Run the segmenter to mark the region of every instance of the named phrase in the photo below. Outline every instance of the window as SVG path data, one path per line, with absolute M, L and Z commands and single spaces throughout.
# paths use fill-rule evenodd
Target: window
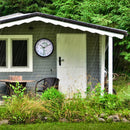
M 0 40 L 0 66 L 6 66 L 6 41 L 4 40 Z
M 30 35 L 0 35 L 0 72 L 32 72 L 33 70 L 33 66 L 32 49 L 32 36 Z
M 12 63 L 13 61 L 12 66 L 27 66 L 27 40 L 13 40 L 12 43 Z

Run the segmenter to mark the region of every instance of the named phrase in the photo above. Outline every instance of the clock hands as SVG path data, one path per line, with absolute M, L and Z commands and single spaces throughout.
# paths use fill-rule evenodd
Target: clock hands
M 40 46 L 43 48 L 45 48 L 51 45 L 51 44 L 46 45 L 48 46 L 43 46 L 42 43 Z
M 52 44 L 48 44 L 46 47 L 50 46 Z
M 46 44 L 46 46 L 42 46 L 44 45 L 42 44 L 39 45 L 43 48 L 43 55 L 47 55 L 46 54 L 45 48 L 51 45 L 52 44 Z
M 46 48 L 42 45 L 39 45 L 43 48 Z
M 35 45 L 35 50 L 38 55 L 42 57 L 46 57 L 50 55 L 51 55 L 51 54 L 53 51 L 53 45 L 51 41 L 47 39 L 41 39 L 37 41 Z

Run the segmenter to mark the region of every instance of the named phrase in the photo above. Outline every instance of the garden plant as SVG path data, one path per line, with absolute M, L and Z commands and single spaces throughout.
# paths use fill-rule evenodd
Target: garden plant
M 114 117 L 110 117 L 114 115 L 117 115 L 119 119 L 116 121 L 124 121 L 124 118 L 128 123 L 130 120 L 130 111 L 129 106 L 126 102 L 125 100 L 121 100 L 118 96 L 119 95 L 114 95 L 108 94 L 102 91 L 99 84 L 91 91 L 89 89 L 87 92 L 87 97 L 83 99 L 80 93 L 75 94 L 72 99 L 66 99 L 64 95 L 56 89 L 52 87 L 52 88 L 48 89 L 41 95 L 34 96 L 34 95 L 30 97 L 28 94 L 24 94 L 25 89 L 27 88 L 23 88 L 17 83 L 16 87 L 12 86 L 10 87 L 12 87 L 14 91 L 14 95 L 10 96 L 4 96 L 5 101 L 5 105 L 1 106 L 0 109 L 0 120 L 8 119 L 10 124 L 19 124 L 23 123 L 28 124 L 28 123 L 59 122 L 110 122 L 114 121 Z M 103 95 L 100 93 L 104 93 Z

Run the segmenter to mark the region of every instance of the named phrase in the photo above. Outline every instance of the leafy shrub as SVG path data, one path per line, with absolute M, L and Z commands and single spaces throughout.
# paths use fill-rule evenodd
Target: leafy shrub
M 43 93 L 42 92 L 41 99 L 44 100 L 50 100 L 56 102 L 60 104 L 64 101 L 64 95 L 59 91 L 53 87 L 49 88 L 51 89 L 44 90 L 46 91 Z
M 122 101 L 124 107 L 129 109 L 130 111 L 130 99 L 126 99 Z
M 11 83 L 10 86 L 13 90 L 15 95 L 18 97 L 23 97 L 24 95 L 24 93 L 26 89 L 26 87 L 23 87 L 18 81 L 14 87 Z
M 108 113 L 108 115 L 116 113 L 114 112 L 116 111 L 124 108 L 122 103 L 118 97 L 117 95 L 108 94 L 104 92 L 104 94 L 102 95 L 100 94 L 104 91 L 101 91 L 101 89 L 100 85 L 97 85 L 94 90 L 90 92 L 91 93 L 87 96 L 86 101 L 87 99 L 88 103 L 87 105 L 91 107 L 91 109 L 95 109 L 93 110 L 98 114 L 105 113 L 103 112 Z
M 123 107 L 123 106 L 121 102 L 116 95 L 109 94 L 105 94 L 102 96 L 101 95 L 99 99 L 99 103 L 102 107 L 102 108 L 111 110 L 115 109 L 113 110 L 117 110 Z
M 124 117 L 130 121 L 130 110 L 129 110 L 126 108 L 122 110 L 120 110 L 116 113 L 120 113 L 118 114 L 123 118 Z
M 101 90 L 100 84 L 98 84 L 93 91 L 88 90 L 88 94 L 86 98 L 82 98 L 81 93 L 76 93 L 72 99 L 65 99 L 64 95 L 60 92 L 54 88 L 47 89 L 40 97 L 40 99 L 38 98 L 30 98 L 26 95 L 21 94 L 17 92 L 19 89 L 15 92 L 17 93 L 16 95 L 9 98 L 8 99 L 6 103 L 5 108 L 1 109 L 0 107 L 0 119 L 7 118 L 12 122 L 15 123 L 28 123 L 46 121 L 58 121 L 65 118 L 66 119 L 71 122 L 78 122 L 82 121 L 87 122 L 96 122 L 98 117 L 103 113 L 105 114 L 105 120 L 110 115 L 115 113 L 120 115 L 121 118 L 125 117 L 129 120 L 130 120 L 129 107 L 128 101 L 126 101 L 122 103 L 119 99 L 117 95 L 113 95 L 105 93 L 103 94 L 105 95 L 101 95 L 102 91 Z M 124 107 L 128 107 L 126 108 L 124 110 Z M 4 115 L 2 113 L 3 111 Z
M 52 117 L 54 121 L 60 120 L 58 119 L 60 118 L 62 114 L 60 113 L 62 113 L 61 108 L 62 110 L 62 106 L 64 102 L 64 98 L 65 98 L 63 94 L 59 91 L 56 89 L 52 87 L 50 88 L 44 91 L 46 92 L 42 93 L 41 98 L 41 99 L 46 101 L 49 103 L 46 104 L 46 108 L 50 111 L 52 111 L 50 112 L 54 114 L 50 115 L 49 114 L 50 118 Z
M 10 99 L 15 98 L 22 98 L 24 95 L 24 93 L 26 89 L 26 87 L 23 87 L 18 81 L 14 87 L 11 83 L 10 86 L 13 90 L 13 95 L 9 96 L 2 96 L 4 100 L 8 100 L 7 101 Z

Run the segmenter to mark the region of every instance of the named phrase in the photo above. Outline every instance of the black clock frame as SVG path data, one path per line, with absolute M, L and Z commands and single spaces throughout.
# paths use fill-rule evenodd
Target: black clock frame
M 39 56 L 43 58 L 49 57 L 53 52 L 54 50 L 54 46 L 52 41 L 46 38 L 42 38 L 38 40 L 37 40 L 34 47 L 35 53 Z M 41 40 L 44 39 L 50 41 L 52 45 L 52 52 L 47 56 L 42 56 L 37 53 L 36 48 L 37 43 Z

